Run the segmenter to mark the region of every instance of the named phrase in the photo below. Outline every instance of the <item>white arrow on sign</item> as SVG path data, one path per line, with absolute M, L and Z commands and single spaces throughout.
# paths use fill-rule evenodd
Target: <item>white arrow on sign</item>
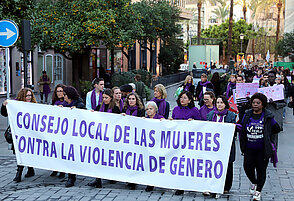
M 0 32 L 0 36 L 7 36 L 6 40 L 7 40 L 11 37 L 15 35 L 17 33 L 15 33 L 7 28 L 6 27 L 6 32 Z

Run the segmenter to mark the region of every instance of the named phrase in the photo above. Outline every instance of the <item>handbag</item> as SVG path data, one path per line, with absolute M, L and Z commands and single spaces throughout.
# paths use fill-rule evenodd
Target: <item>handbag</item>
M 178 87 L 174 95 L 175 98 L 177 99 L 180 94 L 183 90 L 183 89 L 182 85 L 181 87 Z
M 5 138 L 8 143 L 11 144 L 13 143 L 13 140 L 10 126 L 9 125 L 4 134 L 4 136 Z
M 289 102 L 288 105 L 289 108 L 293 108 L 294 105 L 293 102 Z

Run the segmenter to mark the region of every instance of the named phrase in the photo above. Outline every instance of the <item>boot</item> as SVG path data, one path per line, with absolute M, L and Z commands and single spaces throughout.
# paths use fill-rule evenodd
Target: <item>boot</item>
M 96 178 L 94 181 L 87 184 L 89 186 L 97 188 L 102 188 L 102 183 L 100 178 Z
M 28 167 L 28 170 L 25 176 L 26 177 L 31 177 L 35 175 L 35 173 L 33 167 Z
M 56 176 L 57 175 L 57 171 L 53 171 L 50 175 L 51 176 Z
M 65 173 L 61 172 L 60 173 L 58 177 L 59 179 L 63 179 L 65 177 Z
M 128 185 L 126 186 L 128 186 L 130 190 L 135 190 L 136 188 L 136 184 L 134 183 L 128 183 Z
M 182 195 L 184 192 L 184 190 L 176 190 L 175 195 Z
M 145 190 L 146 192 L 150 192 L 154 190 L 154 186 L 147 186 Z
M 16 183 L 21 182 L 21 178 L 23 169 L 25 167 L 21 166 L 17 166 L 18 168 L 17 167 L 17 172 L 15 178 L 12 180 L 18 182 Z
M 76 175 L 74 174 L 68 174 L 68 179 L 66 183 L 65 187 L 70 187 L 74 186 L 74 184 L 76 180 Z

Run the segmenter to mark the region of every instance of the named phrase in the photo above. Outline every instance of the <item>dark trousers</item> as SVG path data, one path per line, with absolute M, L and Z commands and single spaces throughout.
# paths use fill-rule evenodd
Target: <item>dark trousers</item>
M 40 92 L 40 97 L 42 102 L 43 100 L 43 94 L 45 97 L 45 102 L 47 102 L 48 98 L 48 93 L 46 93 Z
M 251 182 L 253 184 L 257 184 L 257 191 L 261 192 L 266 180 L 266 170 L 268 165 L 269 159 L 265 159 L 264 154 L 264 150 L 261 150 L 247 149 L 244 154 L 244 162 L 243 167 L 244 165 L 244 170 L 248 178 Z
M 232 187 L 233 177 L 233 161 L 232 163 L 228 163 L 228 167 L 226 177 L 224 189 L 226 191 L 230 191 L 231 187 Z

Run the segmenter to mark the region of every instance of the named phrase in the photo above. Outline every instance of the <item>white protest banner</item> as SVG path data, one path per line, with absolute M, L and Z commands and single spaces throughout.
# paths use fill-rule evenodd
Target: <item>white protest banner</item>
M 196 191 L 207 191 L 219 193 L 223 193 L 228 161 L 235 127 L 234 124 L 199 121 L 169 120 L 161 120 L 147 119 L 85 110 L 65 108 L 40 104 L 9 100 L 7 106 L 9 118 L 13 135 L 14 145 L 18 164 L 21 165 L 87 176 L 168 188 Z
M 278 85 L 275 85 L 271 87 L 267 87 L 261 88 L 258 89 L 258 92 L 264 94 L 266 97 L 267 95 L 268 101 L 270 98 L 274 101 L 280 100 L 284 100 L 284 85 L 282 84 Z

